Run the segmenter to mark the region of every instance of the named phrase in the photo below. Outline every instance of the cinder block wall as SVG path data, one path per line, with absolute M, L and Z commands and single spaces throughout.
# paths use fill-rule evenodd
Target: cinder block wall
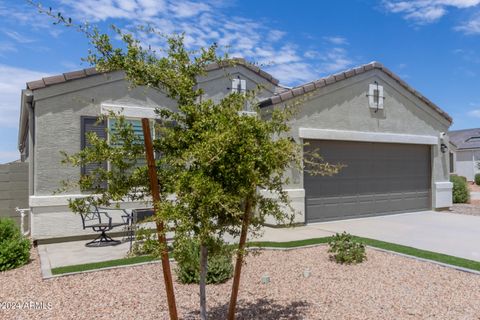
M 18 162 L 11 162 L 13 163 L 0 164 L 0 217 L 12 217 L 20 226 L 20 217 L 15 210 L 16 207 L 23 208 L 28 208 L 28 163 Z M 25 219 L 25 226 L 29 226 L 28 215 Z

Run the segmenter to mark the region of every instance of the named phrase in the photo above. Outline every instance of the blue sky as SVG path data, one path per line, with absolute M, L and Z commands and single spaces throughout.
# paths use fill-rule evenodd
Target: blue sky
M 229 0 L 190 1 L 176 0 L 62 0 L 41 2 L 44 6 L 59 10 L 76 22 L 89 21 L 106 31 L 111 23 L 126 29 L 149 23 L 165 33 L 185 32 L 187 45 L 191 48 L 217 43 L 228 48 L 230 55 L 241 56 L 261 64 L 284 84 L 292 86 L 372 61 L 380 61 L 448 113 L 455 119 L 452 129 L 480 127 L 480 0 L 337 0 L 333 1 Z M 65 27 L 53 25 L 49 18 L 38 14 L 33 7 L 20 0 L 0 0 L 0 137 L 0 163 L 18 159 L 16 150 L 20 93 L 26 82 L 46 76 L 87 67 L 80 59 L 87 55 L 88 43 L 81 34 Z M 162 41 L 154 37 L 139 37 L 153 46 L 162 46 Z

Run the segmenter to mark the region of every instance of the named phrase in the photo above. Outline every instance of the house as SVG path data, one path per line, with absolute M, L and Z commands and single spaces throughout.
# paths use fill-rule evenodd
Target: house
M 474 181 L 475 174 L 480 173 L 479 162 L 480 164 L 480 128 L 457 130 L 448 132 L 451 141 L 455 146 L 454 152 L 451 154 L 453 167 L 452 173 L 466 177 L 468 181 Z
M 451 206 L 452 185 L 449 181 L 449 156 L 443 145 L 448 144 L 446 133 L 452 121 L 450 116 L 382 65 L 374 62 L 293 88 L 282 87 L 270 74 L 239 59 L 237 65 L 224 68 L 215 64 L 209 65 L 207 75 L 199 79 L 199 86 L 204 89 L 206 98 L 219 99 L 233 91 L 254 89 L 260 83 L 263 87 L 258 96 L 261 109 L 276 108 L 300 98 L 299 113 L 291 120 L 292 136 L 299 143 L 309 142 L 303 149 L 319 148 L 322 155 L 328 162 L 340 162 L 346 165 L 339 175 L 331 177 L 311 176 L 306 172 L 293 169 L 286 173 L 290 178 L 290 184 L 285 186 L 297 213 L 295 221 L 299 223 L 310 223 L 330 220 L 444 208 Z M 77 153 L 85 142 L 85 132 L 96 130 L 101 133 L 93 124 L 97 115 L 111 111 L 120 111 L 134 122 L 141 117 L 155 118 L 154 107 L 175 109 L 175 102 L 167 98 L 161 91 L 144 88 L 130 88 L 122 72 L 98 73 L 93 69 L 84 69 L 27 83 L 27 87 L 22 93 L 19 138 L 19 149 L 22 155 L 22 160 L 29 163 L 29 202 L 32 214 L 32 237 L 39 241 L 61 241 L 84 234 L 78 217 L 68 211 L 67 199 L 82 196 L 79 191 L 66 194 L 55 194 L 62 180 L 79 178 L 80 169 L 60 165 L 60 152 Z M 124 203 L 125 206 L 138 207 L 136 203 Z

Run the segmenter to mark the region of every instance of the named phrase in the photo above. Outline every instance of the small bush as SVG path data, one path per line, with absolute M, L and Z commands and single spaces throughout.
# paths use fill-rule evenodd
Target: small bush
M 365 245 L 354 240 L 351 234 L 344 232 L 341 234 L 337 233 L 328 243 L 330 247 L 328 252 L 333 254 L 329 257 L 338 263 L 343 264 L 355 264 L 363 262 L 366 258 Z
M 156 232 L 150 229 L 140 228 L 135 232 L 135 241 L 132 246 L 132 249 L 128 256 L 152 255 L 152 256 L 159 257 L 161 252 L 160 251 L 160 247 L 157 236 Z
M 480 173 L 476 173 L 474 178 L 475 184 L 480 186 Z
M 23 236 L 13 220 L 8 218 L 6 219 L 0 219 L 0 271 L 4 271 L 20 267 L 28 262 L 30 257 L 30 241 Z
M 469 200 L 470 196 L 468 186 L 468 184 L 465 177 L 458 176 L 454 175 L 450 176 L 450 180 L 453 184 L 452 197 L 453 203 L 467 203 Z
M 180 282 L 184 284 L 197 283 L 198 285 L 200 278 L 200 247 L 198 241 L 189 239 L 180 243 L 176 243 L 174 247 L 173 254 L 177 264 L 175 271 Z M 206 279 L 207 284 L 217 284 L 222 283 L 231 278 L 233 274 L 232 253 L 232 249 L 224 243 L 219 241 L 210 245 L 208 251 L 207 276 Z

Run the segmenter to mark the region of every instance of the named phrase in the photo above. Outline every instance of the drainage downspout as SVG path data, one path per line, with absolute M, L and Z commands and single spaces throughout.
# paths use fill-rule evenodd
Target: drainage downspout
M 35 120 L 33 104 L 33 95 L 27 95 L 25 103 L 27 108 L 28 114 L 28 132 L 27 130 L 28 138 L 27 136 L 28 142 L 28 196 L 29 196 L 28 200 L 30 203 L 30 196 L 34 195 L 34 176 L 35 154 Z M 29 204 L 29 227 L 30 235 L 33 236 L 33 212 Z

